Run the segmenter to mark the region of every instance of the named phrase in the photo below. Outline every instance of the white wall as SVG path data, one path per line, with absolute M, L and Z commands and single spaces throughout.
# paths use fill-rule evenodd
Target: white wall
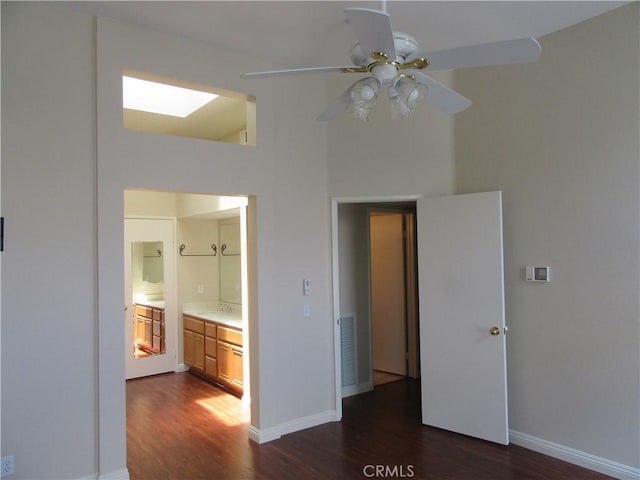
M 252 423 L 254 431 L 267 437 L 277 435 L 288 423 L 320 418 L 326 421 L 335 409 L 332 355 L 332 323 L 329 296 L 328 200 L 326 196 L 324 128 L 314 122 L 315 103 L 289 102 L 290 98 L 320 87 L 322 79 L 246 81 L 238 78 L 249 64 L 261 68 L 257 61 L 188 40 L 98 19 L 97 57 L 98 75 L 98 164 L 99 314 L 100 352 L 119 352 L 122 327 L 108 320 L 120 313 L 122 273 L 111 260 L 121 256 L 121 191 L 128 187 L 219 194 L 255 195 L 257 215 L 249 229 L 257 240 L 256 271 L 250 273 L 256 280 L 256 287 L 251 294 L 257 298 L 257 308 L 249 312 L 250 350 L 257 358 L 258 368 L 251 367 Z M 196 83 L 255 94 L 258 120 L 257 147 L 250 147 L 129 131 L 122 128 L 120 99 L 121 73 L 124 68 L 151 72 Z M 124 453 L 117 449 L 124 436 L 124 389 L 119 362 L 106 354 L 100 357 L 100 426 L 100 471 L 116 471 L 124 466 Z M 311 318 L 302 318 L 302 278 L 312 279 L 312 295 L 304 300 L 311 306 Z
M 2 2 L 2 206 L 6 232 L 2 266 L 2 456 L 15 455 L 15 478 L 79 478 L 95 472 L 97 446 L 96 403 L 96 242 L 95 189 L 96 177 L 94 96 L 95 92 L 93 24 L 90 17 L 70 14 L 31 3 L 17 4 Z
M 126 458 L 123 331 L 123 189 L 142 188 L 170 191 L 249 195 L 251 270 L 250 326 L 252 421 L 255 435 L 268 438 L 313 421 L 329 421 L 335 412 L 333 364 L 333 329 L 329 290 L 329 203 L 326 193 L 325 128 L 314 122 L 314 113 L 323 106 L 320 98 L 298 103 L 289 100 L 322 88 L 322 79 L 243 81 L 238 76 L 251 64 L 258 70 L 272 65 L 186 40 L 98 19 L 95 39 L 93 18 L 71 13 L 56 4 L 2 4 L 3 214 L 7 221 L 6 249 L 3 255 L 2 332 L 2 455 L 16 455 L 16 478 L 78 478 L 95 475 L 126 478 Z M 128 131 L 121 127 L 121 69 L 132 68 L 257 95 L 257 147 L 249 147 Z M 312 279 L 312 294 L 303 300 L 311 306 L 311 318 L 303 318 L 301 279 Z
M 542 54 L 538 64 L 459 71 L 456 75 L 457 90 L 475 101 L 471 108 L 456 118 L 457 187 L 460 193 L 499 189 L 503 190 L 507 322 L 510 327 L 507 345 L 510 421 L 513 430 L 637 468 L 640 462 L 640 413 L 639 277 L 639 150 L 639 31 L 638 2 L 541 39 Z M 552 277 L 550 284 L 524 283 L 523 268 L 527 265 L 550 265 Z
M 124 214 L 127 216 L 139 216 L 178 217 L 178 194 L 169 192 L 161 192 L 137 190 L 126 190 L 124 193 Z
M 359 386 L 358 390 L 368 390 L 372 388 L 371 367 L 371 330 L 370 326 L 371 318 L 369 288 L 370 283 L 369 272 L 369 264 L 368 209 L 367 205 L 346 203 L 338 205 L 339 262 L 340 296 L 340 314 L 347 314 L 356 313 L 357 331 L 356 335 L 357 349 L 357 364 L 356 381 Z
M 330 121 L 327 127 L 328 192 L 334 196 L 372 196 L 413 194 L 420 195 L 446 195 L 454 192 L 454 168 L 453 118 L 427 106 L 418 110 L 412 118 L 405 120 L 391 120 L 391 104 L 383 98 L 368 122 L 362 122 L 347 114 Z M 344 75 L 327 81 L 327 102 L 332 102 L 354 81 L 361 77 Z M 450 84 L 452 78 L 449 72 L 438 72 L 432 76 L 445 84 Z M 325 105 L 317 114 L 324 110 Z
M 219 267 L 220 255 L 219 228 L 217 220 L 207 219 L 179 219 L 177 223 L 177 245 L 185 244 L 184 256 L 178 256 L 179 282 L 179 308 L 186 302 L 218 302 L 219 290 Z M 210 244 L 215 244 L 217 248 L 217 253 L 214 257 Z M 203 291 L 198 291 L 198 285 L 202 285 Z M 196 254 L 209 256 L 187 256 Z

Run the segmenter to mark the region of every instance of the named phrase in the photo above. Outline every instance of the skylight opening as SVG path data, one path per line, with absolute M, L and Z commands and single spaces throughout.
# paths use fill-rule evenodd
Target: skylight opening
M 194 112 L 218 97 L 216 94 L 135 78 L 123 75 L 123 108 L 171 116 L 185 118 Z

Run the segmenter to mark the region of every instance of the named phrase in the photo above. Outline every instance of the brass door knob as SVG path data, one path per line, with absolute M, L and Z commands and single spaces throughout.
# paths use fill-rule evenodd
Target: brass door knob
M 490 333 L 490 334 L 495 336 L 500 334 L 500 328 L 496 326 L 495 326 L 491 328 Z

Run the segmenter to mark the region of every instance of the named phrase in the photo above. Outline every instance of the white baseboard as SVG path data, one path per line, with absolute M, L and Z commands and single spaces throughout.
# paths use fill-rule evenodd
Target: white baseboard
M 175 369 L 175 373 L 187 372 L 189 370 L 189 366 L 183 363 L 178 363 Z
M 128 469 L 125 468 L 121 470 L 101 475 L 96 473 L 76 479 L 79 480 L 130 480 Z
M 120 470 L 104 474 L 100 474 L 98 477 L 98 480 L 130 480 L 128 469 L 125 468 Z
M 640 480 L 640 469 L 629 466 L 580 451 L 519 432 L 510 429 L 509 434 L 511 443 L 546 455 L 608 475 L 621 480 Z
M 266 443 L 277 439 L 284 435 L 334 421 L 337 421 L 337 414 L 335 410 L 323 412 L 283 423 L 271 428 L 265 429 L 258 429 L 253 426 L 249 426 L 249 438 L 259 444 Z
M 342 398 L 344 398 L 352 396 L 371 391 L 374 387 L 372 381 L 368 381 L 354 385 L 345 387 L 342 388 Z

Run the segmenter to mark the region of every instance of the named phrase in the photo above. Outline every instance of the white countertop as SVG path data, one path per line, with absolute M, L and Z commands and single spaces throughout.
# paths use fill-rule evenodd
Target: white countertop
M 182 313 L 202 319 L 212 321 L 235 328 L 242 329 L 242 320 L 239 316 L 217 311 L 210 311 L 195 309 L 185 309 Z
M 165 304 L 164 300 L 143 300 L 145 301 L 136 302 L 136 305 L 142 305 L 150 307 L 158 308 L 163 309 L 165 308 Z

